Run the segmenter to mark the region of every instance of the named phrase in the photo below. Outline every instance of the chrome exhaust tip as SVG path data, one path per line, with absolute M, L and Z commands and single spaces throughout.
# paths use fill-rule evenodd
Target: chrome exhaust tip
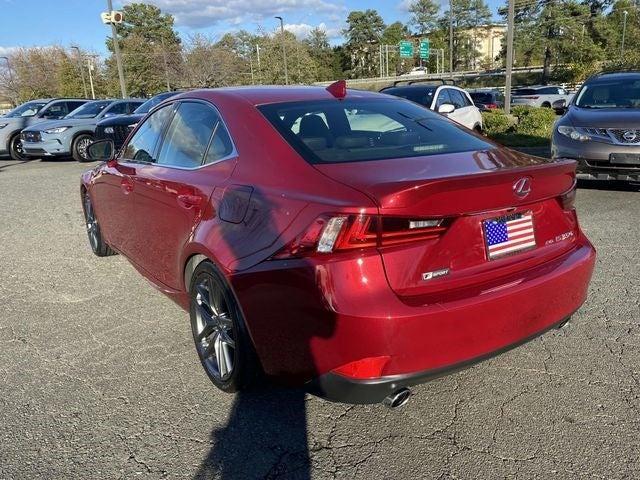
M 408 401 L 411 395 L 411 391 L 407 388 L 401 388 L 385 398 L 382 404 L 389 408 L 397 408 L 405 405 Z

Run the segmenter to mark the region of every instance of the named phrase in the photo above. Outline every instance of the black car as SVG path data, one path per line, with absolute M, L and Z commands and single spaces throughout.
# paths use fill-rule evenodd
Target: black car
M 105 139 L 112 139 L 117 150 L 121 147 L 131 131 L 140 120 L 154 107 L 166 99 L 181 92 L 163 92 L 153 97 L 142 104 L 131 114 L 108 118 L 100 121 L 97 125 L 94 137 L 94 141 Z
M 498 90 L 471 90 L 469 93 L 476 106 L 482 111 L 487 111 L 504 108 L 504 94 Z

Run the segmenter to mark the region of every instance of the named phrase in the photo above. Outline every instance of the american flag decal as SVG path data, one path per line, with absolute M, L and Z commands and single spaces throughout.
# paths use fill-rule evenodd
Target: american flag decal
M 488 259 L 493 259 L 512 254 L 535 247 L 536 243 L 533 226 L 532 211 L 515 214 L 504 217 L 493 219 L 483 221 L 483 227 L 486 243 Z

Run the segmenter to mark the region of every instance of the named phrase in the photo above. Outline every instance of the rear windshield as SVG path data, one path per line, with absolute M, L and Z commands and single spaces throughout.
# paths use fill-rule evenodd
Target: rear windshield
M 382 93 L 404 98 L 426 106 L 430 106 L 432 102 L 436 87 L 393 87 L 382 90 Z
M 407 101 L 388 99 L 329 100 L 308 102 L 295 102 L 265 105 L 258 107 L 263 114 L 291 145 L 310 163 L 335 163 L 391 159 L 490 149 L 492 145 L 469 133 L 463 128 L 428 109 Z
M 534 89 L 526 88 L 522 89 L 519 89 L 515 90 L 513 94 L 516 95 L 533 95 L 537 93 L 538 93 L 538 91 Z
M 474 102 L 479 103 L 491 103 L 493 102 L 493 98 L 491 93 L 483 92 L 470 92 L 470 95 Z
M 585 84 L 580 91 L 575 102 L 576 106 L 583 108 L 640 108 L 640 79 L 635 78 L 626 79 L 607 82 L 595 82 Z

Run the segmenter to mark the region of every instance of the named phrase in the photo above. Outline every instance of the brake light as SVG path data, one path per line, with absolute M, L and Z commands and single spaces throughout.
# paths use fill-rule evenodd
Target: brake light
M 573 210 L 575 207 L 576 191 L 576 187 L 574 183 L 574 186 L 567 192 L 560 196 L 560 202 L 563 209 L 567 211 Z
M 306 231 L 297 237 L 273 257 L 276 258 L 287 258 L 329 253 L 369 247 L 381 247 L 422 240 L 437 239 L 447 228 L 445 219 L 422 219 L 398 217 L 371 215 L 338 215 L 320 217 L 313 222 Z
M 489 109 L 497 109 L 498 107 L 498 105 L 494 103 L 488 103 L 490 104 L 486 104 L 486 108 Z

